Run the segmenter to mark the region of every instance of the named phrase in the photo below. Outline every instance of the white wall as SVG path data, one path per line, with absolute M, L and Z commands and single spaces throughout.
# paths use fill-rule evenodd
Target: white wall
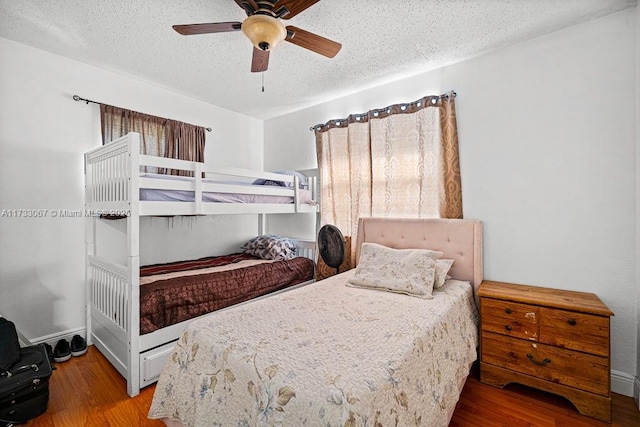
M 349 96 L 265 122 L 265 168 L 303 168 L 316 166 L 313 134 L 309 126 L 395 103 L 411 101 L 430 94 L 439 94 L 452 89 L 456 91 L 464 210 L 465 217 L 479 219 L 484 223 L 484 272 L 487 279 L 594 292 L 615 312 L 612 322 L 612 364 L 613 390 L 630 396 L 637 365 L 638 297 L 636 243 L 636 136 L 635 10 L 628 10 L 513 46 L 497 50 L 464 62 Z M 292 228 L 291 224 L 274 222 L 275 226 L 296 233 L 309 232 Z
M 264 122 L 264 136 L 265 150 L 264 167 L 265 171 L 317 169 L 317 162 L 314 134 L 309 129 L 315 122 L 310 123 L 311 118 L 306 116 L 304 112 L 308 110 L 303 111 Z M 316 232 L 316 223 L 317 219 L 315 214 L 280 214 L 267 216 L 267 227 L 270 232 L 283 234 L 291 237 L 314 240 Z M 314 113 L 310 113 L 312 118 Z
M 3 59 L 0 71 L 0 216 L 0 268 L 0 313 L 14 321 L 28 339 L 37 340 L 85 327 L 84 256 L 84 219 L 77 218 L 14 218 L 5 210 L 24 209 L 54 210 L 61 209 L 83 209 L 83 153 L 100 145 L 100 122 L 98 105 L 72 101 L 74 95 L 138 111 L 213 128 L 213 132 L 207 134 L 205 161 L 211 165 L 263 169 L 263 122 L 124 76 L 0 38 L 0 55 Z M 225 216 L 200 219 L 155 219 L 142 222 L 142 228 L 158 227 L 156 232 L 146 232 L 141 242 L 142 264 L 179 258 L 225 252 L 230 245 L 257 232 L 257 216 L 232 217 Z M 157 250 L 168 243 L 170 251 Z
M 636 104 L 636 286 L 640 289 L 640 7 L 636 7 Z M 637 338 L 636 369 L 634 396 L 638 408 L 640 411 L 640 290 L 636 295 L 638 295 L 636 316 L 638 316 L 638 320 L 636 334 Z

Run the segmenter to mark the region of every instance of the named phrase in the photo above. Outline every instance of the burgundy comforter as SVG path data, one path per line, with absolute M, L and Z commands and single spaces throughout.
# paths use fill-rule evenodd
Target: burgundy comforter
M 206 274 L 201 274 L 154 281 L 140 287 L 140 333 L 144 334 L 223 308 L 313 279 L 314 275 L 314 262 L 306 258 L 298 257 L 294 259 L 254 265 L 249 267 Z M 235 263 L 244 259 L 257 259 L 252 256 L 244 254 L 234 254 L 227 256 L 206 258 L 199 260 L 141 267 L 140 277 L 171 272 L 192 270 Z

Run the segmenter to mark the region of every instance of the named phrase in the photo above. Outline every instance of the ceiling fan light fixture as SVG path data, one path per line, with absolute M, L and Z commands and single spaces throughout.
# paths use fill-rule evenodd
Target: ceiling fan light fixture
M 263 50 L 271 50 L 280 42 L 286 38 L 287 32 L 285 26 L 277 18 L 267 15 L 256 14 L 248 17 L 242 22 L 241 30 L 256 48 Z
M 320 1 L 321 0 L 235 0 L 236 4 L 241 7 L 247 16 L 244 21 L 220 22 L 194 24 L 174 25 L 173 29 L 180 34 L 188 36 L 200 34 L 235 32 L 241 30 L 253 45 L 252 53 L 251 72 L 263 72 L 267 70 L 271 51 L 283 40 L 292 44 L 332 59 L 341 50 L 342 44 L 313 33 L 291 25 L 285 26 L 280 18 L 287 19 L 292 18 Z

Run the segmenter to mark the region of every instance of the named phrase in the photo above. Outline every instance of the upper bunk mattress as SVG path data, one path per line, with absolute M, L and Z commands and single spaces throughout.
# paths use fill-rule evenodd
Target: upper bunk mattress
M 344 282 L 354 274 L 352 270 L 320 282 L 234 308 L 191 323 L 176 344 L 157 383 L 149 417 L 177 420 L 184 426 L 213 425 L 291 426 L 314 425 L 401 425 L 446 426 L 455 407 L 462 386 L 476 355 L 478 337 L 476 309 L 471 286 L 468 282 L 450 280 L 428 300 L 393 293 L 349 287 Z
M 204 202 L 235 203 L 289 204 L 294 203 L 294 197 L 290 196 L 257 194 L 247 194 L 243 192 L 234 193 L 210 192 L 203 191 L 202 198 Z M 186 190 L 157 189 L 153 188 L 140 188 L 140 201 L 162 201 L 185 202 L 194 202 L 195 192 Z M 204 179 L 204 183 L 228 184 L 238 186 L 238 189 L 248 190 L 246 188 L 264 188 L 264 185 L 253 185 L 246 182 L 224 181 Z M 145 174 L 141 177 L 148 178 L 187 181 L 193 181 L 193 178 L 181 176 L 156 174 Z M 312 191 L 308 189 L 299 189 L 299 203 L 305 204 L 312 202 Z

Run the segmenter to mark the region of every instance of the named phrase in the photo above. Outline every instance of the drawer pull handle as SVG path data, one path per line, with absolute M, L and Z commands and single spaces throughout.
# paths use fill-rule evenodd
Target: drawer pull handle
M 509 308 L 506 308 L 505 310 L 506 314 L 511 314 L 512 312 L 513 311 Z
M 536 361 L 534 356 L 530 353 L 527 353 L 527 356 L 532 363 L 539 366 L 545 366 L 552 362 L 551 361 L 551 360 L 547 358 L 543 359 L 542 362 L 538 361 Z
M 568 319 L 568 324 L 572 326 L 575 326 L 577 323 L 578 322 L 574 319 Z
M 512 326 L 510 325 L 506 325 L 505 327 L 506 331 L 512 331 Z

